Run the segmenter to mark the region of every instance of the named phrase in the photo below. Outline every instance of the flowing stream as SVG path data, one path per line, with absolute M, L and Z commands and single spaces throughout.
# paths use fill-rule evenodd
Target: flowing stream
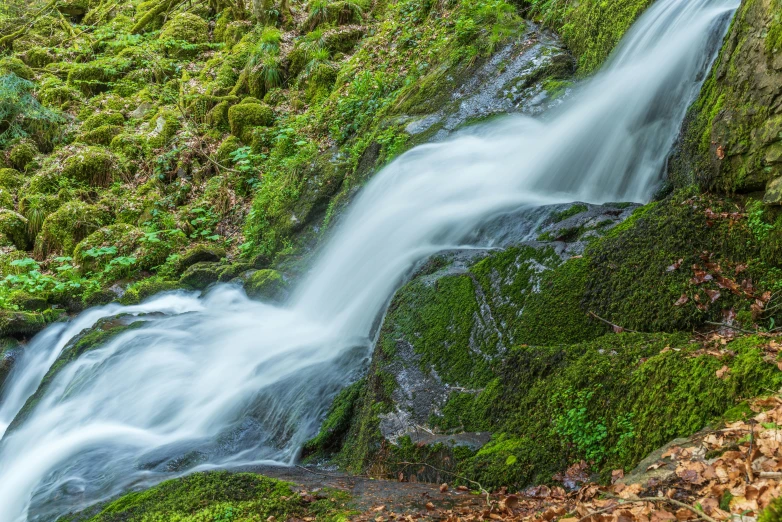
M 302 443 L 313 435 L 334 393 L 359 375 L 371 353 L 373 333 L 391 295 L 415 264 L 438 250 L 457 247 L 469 232 L 496 215 L 528 206 L 565 202 L 646 201 L 658 184 L 687 108 L 695 98 L 739 0 L 659 0 L 634 25 L 602 72 L 583 84 L 566 104 L 542 120 L 514 116 L 467 130 L 450 141 L 415 148 L 378 173 L 349 208 L 318 259 L 286 305 L 250 301 L 239 288 L 223 285 L 202 296 L 184 293 L 162 295 L 135 307 L 113 305 L 88 311 L 69 323 L 51 326 L 29 343 L 0 397 L 0 521 L 47 520 L 141 484 L 151 483 L 188 470 L 261 462 L 294 463 Z M 138 314 L 144 325 L 124 332 L 60 369 L 25 420 L 11 424 L 70 339 L 99 319 L 120 314 Z

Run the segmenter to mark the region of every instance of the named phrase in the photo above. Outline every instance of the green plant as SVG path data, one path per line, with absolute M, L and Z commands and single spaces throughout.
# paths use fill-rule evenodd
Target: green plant
M 0 76 L 0 147 L 7 145 L 10 141 L 34 135 L 39 140 L 45 143 L 51 143 L 55 127 L 64 121 L 60 115 L 52 110 L 42 106 L 34 96 L 34 83 L 10 73 Z

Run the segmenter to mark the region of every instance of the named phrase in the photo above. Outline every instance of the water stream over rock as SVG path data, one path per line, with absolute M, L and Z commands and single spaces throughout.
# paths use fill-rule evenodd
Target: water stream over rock
M 198 468 L 265 462 L 294 463 L 302 443 L 312 435 L 333 394 L 360 374 L 370 352 L 377 323 L 390 296 L 417 262 L 436 252 L 463 245 L 470 232 L 493 217 L 523 208 L 563 202 L 646 201 L 657 186 L 689 103 L 693 101 L 738 1 L 734 0 L 659 0 L 634 26 L 603 71 L 542 120 L 517 115 L 466 130 L 449 141 L 415 148 L 378 173 L 347 211 L 322 254 L 286 305 L 278 306 L 253 301 L 235 286 L 219 286 L 203 297 L 184 293 L 161 296 L 135 307 L 110 306 L 88 311 L 69 324 L 52 326 L 33 341 L 9 377 L 0 399 L 0 483 L 0 521 L 46 520 L 132 487 Z M 116 314 L 129 314 L 115 334 L 91 345 L 69 342 L 83 329 Z

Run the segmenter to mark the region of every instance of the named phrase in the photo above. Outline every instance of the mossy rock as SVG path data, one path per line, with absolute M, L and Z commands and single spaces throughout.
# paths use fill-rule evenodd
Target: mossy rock
M 97 230 L 78 243 L 73 251 L 74 260 L 85 270 L 94 272 L 104 269 L 114 257 L 129 257 L 135 254 L 141 240 L 145 235 L 141 229 L 132 225 L 124 224 L 113 224 Z M 115 253 L 109 256 L 94 256 L 89 253 L 94 252 L 102 248 L 115 248 Z
M 88 146 L 77 150 L 65 160 L 62 170 L 62 176 L 69 178 L 79 183 L 83 183 L 93 187 L 105 187 L 109 185 L 116 179 L 116 175 L 121 169 L 118 159 L 110 150 L 102 147 Z
M 24 176 L 15 169 L 7 168 L 0 168 L 0 187 L 2 187 L 11 190 L 17 189 L 24 184 L 25 180 Z
M 154 126 L 151 132 L 147 135 L 147 148 L 151 150 L 158 149 L 167 145 L 182 126 L 176 113 L 166 110 L 161 110 L 153 120 Z
M 198 54 L 199 48 L 193 44 L 202 44 L 208 42 L 209 38 L 209 30 L 207 22 L 201 16 L 187 12 L 177 14 L 165 23 L 158 39 L 165 44 L 165 48 L 169 55 L 179 58 L 186 58 Z
M 35 295 L 22 291 L 14 291 L 8 297 L 8 301 L 12 306 L 19 310 L 27 311 L 40 312 L 44 311 L 49 307 L 47 297 L 42 295 Z
M 21 355 L 24 347 L 15 339 L 11 338 L 0 338 L 0 388 L 1 390 L 15 363 Z
M 199 244 L 191 247 L 177 259 L 175 272 L 178 275 L 182 274 L 186 269 L 199 262 L 212 263 L 216 263 L 222 260 L 225 256 L 226 252 L 224 248 L 203 244 Z
M 61 108 L 63 105 L 82 100 L 82 92 L 71 86 L 64 84 L 53 84 L 48 86 L 43 86 L 38 93 L 39 98 L 42 104 L 51 108 Z
M 145 279 L 133 284 L 127 288 L 125 293 L 120 300 L 121 304 L 128 305 L 137 304 L 160 293 L 173 291 L 181 288 L 180 282 L 172 281 L 156 277 Z
M 150 520 L 176 520 L 182 522 L 194 522 L 208 520 L 222 520 L 227 512 L 233 520 L 288 520 L 315 519 L 329 521 L 346 521 L 351 513 L 348 495 L 341 491 L 326 489 L 317 501 L 308 503 L 302 496 L 294 492 L 292 484 L 254 474 L 220 471 L 195 473 L 182 478 L 167 481 L 147 490 L 129 493 L 96 509 L 87 510 L 88 514 L 77 519 L 83 522 L 112 522 L 116 520 L 135 522 Z M 68 522 L 73 519 L 67 518 L 59 522 Z
M 16 191 L 12 192 L 5 188 L 0 185 L 0 209 L 11 210 L 15 210 L 15 200 L 14 195 Z
M 86 14 L 90 7 L 90 0 L 58 0 L 56 3 L 57 10 L 68 16 L 77 17 L 81 17 Z
M 240 138 L 246 143 L 251 142 L 251 136 L 250 132 L 253 127 L 262 126 L 271 126 L 274 122 L 275 117 L 274 112 L 268 105 L 261 103 L 243 103 L 228 108 L 228 119 L 232 134 Z
M 121 113 L 114 111 L 105 111 L 91 116 L 82 123 L 81 128 L 83 132 L 94 130 L 106 125 L 121 126 L 125 124 L 125 118 Z
M 775 50 L 774 35 L 782 34 L 782 24 L 779 17 L 779 1 L 744 1 L 738 9 L 720 54 L 714 64 L 697 100 L 689 110 L 682 133 L 682 137 L 670 163 L 669 175 L 678 186 L 696 183 L 703 189 L 731 194 L 761 191 L 782 175 L 782 106 L 778 101 L 782 93 L 782 54 Z M 769 203 L 780 204 L 779 200 L 770 194 Z
M 56 56 L 51 53 L 48 49 L 42 48 L 34 48 L 29 50 L 22 55 L 22 60 L 31 67 L 36 68 L 43 68 L 47 65 L 54 62 L 56 60 Z
M 110 145 L 115 137 L 123 132 L 123 127 L 114 125 L 104 125 L 95 129 L 82 134 L 77 138 L 82 142 L 91 145 Z
M 306 91 L 308 100 L 312 102 L 328 96 L 331 92 L 336 81 L 338 72 L 334 67 L 329 64 L 323 64 L 315 68 L 308 78 Z
M 34 71 L 29 67 L 20 59 L 13 57 L 0 58 L 0 75 L 13 74 L 23 79 L 30 81 L 34 79 Z
M 225 267 L 219 263 L 207 262 L 197 262 L 186 269 L 179 280 L 179 284 L 185 288 L 200 290 L 204 290 L 210 285 L 218 282 Z
M 20 250 L 27 250 L 30 245 L 30 239 L 28 233 L 28 220 L 13 210 L 0 209 L 0 235 L 4 236 L 15 247 Z
M 255 272 L 245 281 L 245 291 L 249 297 L 266 301 L 280 301 L 287 297 L 288 286 L 281 273 L 275 270 L 266 269 Z
M 35 243 L 36 252 L 45 255 L 56 252 L 71 256 L 76 245 L 92 233 L 110 222 L 111 217 L 108 211 L 104 208 L 79 201 L 71 201 L 63 205 L 45 219 Z
M 36 146 L 32 143 L 28 141 L 23 142 L 18 144 L 11 148 L 8 158 L 13 168 L 23 172 L 26 168 L 33 160 L 39 152 Z
M 25 338 L 33 336 L 42 330 L 50 323 L 54 322 L 63 318 L 64 312 L 55 310 L 47 310 L 45 313 L 4 310 L 0 310 L 0 337 L 4 337 Z

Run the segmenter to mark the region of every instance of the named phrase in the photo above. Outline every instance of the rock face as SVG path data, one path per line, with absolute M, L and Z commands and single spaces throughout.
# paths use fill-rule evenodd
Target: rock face
M 782 4 L 777 0 L 745 0 L 739 9 L 722 49 L 699 98 L 692 108 L 683 132 L 681 147 L 672 161 L 672 179 L 681 186 L 695 182 L 704 188 L 729 193 L 742 193 L 764 190 L 768 186 L 767 202 L 780 204 L 782 199 L 774 181 L 782 175 L 782 37 L 782 22 L 779 17 Z
M 458 129 L 476 121 L 515 112 L 532 115 L 540 113 L 561 101 L 560 95 L 566 88 L 575 70 L 575 64 L 571 55 L 566 51 L 557 37 L 532 25 L 528 31 L 518 41 L 506 46 L 470 75 L 452 92 L 444 105 L 432 113 L 411 117 L 404 130 L 412 136 L 426 136 L 432 141 L 442 140 Z M 438 96 L 417 103 L 415 98 L 407 103 L 408 110 L 416 112 L 430 110 L 435 106 Z M 454 82 L 454 78 L 447 78 L 446 82 Z

